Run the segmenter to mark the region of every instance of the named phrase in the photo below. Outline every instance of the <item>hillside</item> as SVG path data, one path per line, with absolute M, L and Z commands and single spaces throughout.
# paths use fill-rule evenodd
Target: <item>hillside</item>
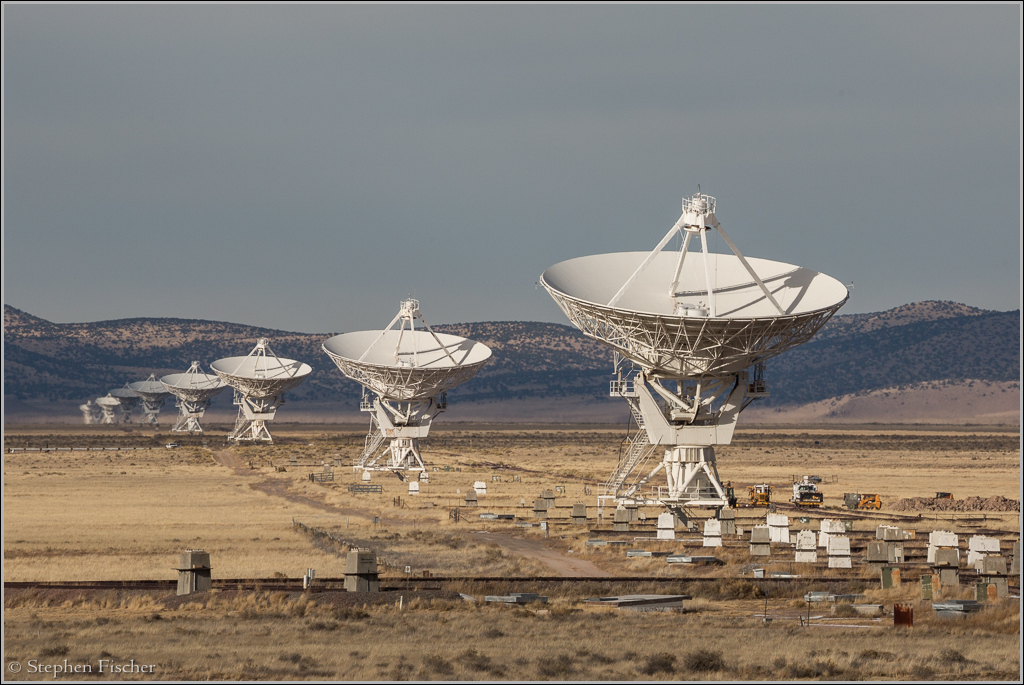
M 222 322 L 164 318 L 140 318 L 88 323 L 56 324 L 5 305 L 4 399 L 7 412 L 43 411 L 52 402 L 56 411 L 77 419 L 76 405 L 132 380 L 184 370 L 196 358 L 208 369 L 211 360 L 248 353 L 258 337 L 267 337 L 277 354 L 305 361 L 315 369 L 308 380 L 289 394 L 290 409 L 353 405 L 361 390 L 341 375 L 319 347 L 331 333 L 297 333 Z M 958 387 L 969 381 L 985 381 L 1017 388 L 1020 377 L 1020 312 L 991 312 L 949 302 L 920 302 L 877 313 L 833 317 L 814 340 L 767 363 L 771 397 L 751 407 L 752 414 L 778 413 L 842 398 L 861 398 L 856 415 L 864 416 L 863 404 L 904 391 L 927 392 L 944 385 Z M 549 416 L 560 407 L 575 406 L 582 417 L 593 406 L 595 420 L 620 412 L 607 394 L 612 352 L 568 325 L 528 322 L 483 322 L 435 326 L 436 331 L 471 337 L 492 347 L 492 361 L 470 382 L 455 390 L 449 399 L 461 405 L 479 405 L 489 417 Z M 230 410 L 230 396 L 217 402 Z

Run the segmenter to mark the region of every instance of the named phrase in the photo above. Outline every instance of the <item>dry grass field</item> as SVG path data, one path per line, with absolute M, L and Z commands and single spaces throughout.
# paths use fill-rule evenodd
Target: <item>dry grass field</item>
M 771 569 L 794 570 L 781 551 L 770 565 L 751 558 L 740 540 L 716 551 L 722 566 L 671 567 L 661 558 L 627 558 L 622 547 L 588 547 L 588 539 L 622 540 L 651 551 L 705 553 L 697 536 L 683 533 L 673 542 L 651 542 L 656 510 L 629 534 L 612 534 L 609 517 L 597 520 L 596 487 L 609 475 L 618 454 L 623 428 L 444 424 L 423 445 L 430 478 L 415 497 L 396 475 L 372 474 L 382 494 L 351 494 L 346 486 L 363 481 L 347 466 L 334 467 L 334 483 L 312 483 L 308 477 L 338 457 L 347 465 L 363 446 L 363 427 L 276 424 L 274 446 L 227 446 L 224 427 L 212 426 L 205 436 L 179 438 L 138 427 L 34 425 L 4 427 L 4 581 L 173 580 L 178 553 L 197 546 L 211 552 L 214 578 L 298 578 L 309 567 L 322 579 L 343 576 L 346 544 L 375 549 L 383 563 L 382 583 L 400 586 L 407 565 L 415 575 L 505 578 L 506 582 L 450 581 L 433 591 L 383 592 L 378 595 L 218 590 L 184 601 L 166 593 L 125 590 L 5 590 L 5 654 L 7 679 L 41 679 L 26 664 L 89 664 L 94 671 L 67 677 L 110 678 L 97 672 L 99 660 L 154 665 L 137 679 L 551 680 L 856 679 L 1019 679 L 1019 603 L 1007 600 L 966 621 L 938 620 L 912 587 L 881 591 L 875 574 L 860 565 L 846 571 L 819 567 L 812 573 L 876 603 L 915 602 L 915 628 L 894 630 L 891 617 L 875 619 L 814 607 L 812 625 L 802 628 L 803 593 L 829 582 L 752 583 L 752 560 Z M 854 530 L 865 533 L 890 516 L 895 499 L 950 491 L 957 497 L 1020 496 L 1020 438 L 1018 429 L 855 426 L 740 430 L 733 444 L 718 451 L 719 471 L 742 494 L 749 483 L 770 482 L 785 500 L 791 476 L 815 474 L 823 477 L 826 508 L 793 527 L 816 528 L 818 517 L 839 513 L 844 491 L 879 493 L 886 506 L 873 518 L 854 521 Z M 586 597 L 642 592 L 685 592 L 693 596 L 682 613 L 593 612 L 583 608 Z M 1020 531 L 1019 513 L 982 512 L 969 514 L 925 514 L 903 525 L 924 534 L 935 529 Z M 533 501 L 543 489 L 557 489 L 557 507 L 550 515 L 550 532 L 479 518 L 478 512 L 508 513 L 530 522 Z M 461 600 L 457 592 L 474 595 L 537 591 L 550 597 L 549 604 L 510 609 Z M 667 583 L 585 581 L 547 585 L 534 579 L 552 576 L 664 579 Z M 139 450 L 7 452 L 10 447 L 144 446 Z M 568 517 L 575 501 L 588 504 L 589 525 L 573 526 Z M 475 509 L 465 507 L 464 496 L 477 480 L 488 484 Z M 740 508 L 736 514 L 741 528 L 763 520 L 764 511 Z M 770 587 L 770 623 L 763 625 L 763 587 Z

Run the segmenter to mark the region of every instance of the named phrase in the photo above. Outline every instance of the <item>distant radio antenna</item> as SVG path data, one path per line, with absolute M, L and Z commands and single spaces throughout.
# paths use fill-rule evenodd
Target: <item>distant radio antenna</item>
M 132 422 L 132 412 L 138 404 L 140 400 L 140 396 L 128 386 L 127 382 L 123 387 L 109 391 L 108 396 L 116 399 L 119 405 L 119 414 L 115 423 L 123 423 L 128 424 Z
M 156 379 L 155 374 L 150 374 L 147 380 L 128 384 L 128 388 L 141 399 L 144 413 L 147 419 L 147 423 L 155 428 L 158 424 L 159 413 L 166 399 L 171 394 L 161 382 Z
M 223 391 L 228 386 L 219 376 L 203 372 L 199 362 L 195 360 L 186 372 L 164 376 L 159 381 L 168 391 L 176 397 L 176 406 L 179 410 L 178 417 L 172 432 L 203 433 L 200 421 L 212 399 Z
M 447 391 L 471 379 L 492 355 L 487 346 L 458 336 L 434 333 L 419 311 L 419 301 L 410 298 L 401 302 L 399 312 L 382 331 L 361 331 L 334 336 L 323 343 L 323 349 L 345 375 L 364 387 L 360 410 L 370 414 L 370 426 L 363 450 L 355 465 L 358 469 L 389 471 L 425 471 L 419 448 L 419 440 L 427 437 L 433 419 L 447 408 Z M 416 330 L 417 319 L 422 325 L 421 330 Z
M 265 424 L 275 417 L 277 408 L 285 402 L 285 392 L 299 385 L 312 371 L 310 365 L 293 360 L 280 358 L 271 350 L 267 339 L 261 338 L 248 356 L 221 359 L 212 363 L 211 368 L 225 383 L 234 389 L 234 402 L 239 408 L 234 430 L 227 439 L 238 442 L 274 442 Z

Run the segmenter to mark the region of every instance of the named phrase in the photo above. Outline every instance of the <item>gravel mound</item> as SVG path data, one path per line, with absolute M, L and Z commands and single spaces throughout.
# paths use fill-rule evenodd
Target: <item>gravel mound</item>
M 891 509 L 897 511 L 939 511 L 962 512 L 1020 512 L 1020 501 L 1010 499 L 1000 496 L 993 496 L 988 498 L 974 497 L 969 497 L 965 499 L 940 499 L 919 497 L 900 499 L 892 505 Z

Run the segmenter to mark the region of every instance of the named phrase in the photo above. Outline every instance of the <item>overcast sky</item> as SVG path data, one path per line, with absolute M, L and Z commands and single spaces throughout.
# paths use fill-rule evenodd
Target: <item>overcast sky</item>
M 536 282 L 542 270 L 562 260 L 593 253 L 651 249 L 679 216 L 680 198 L 701 189 L 719 198 L 717 217 L 745 254 L 795 263 L 855 284 L 844 313 L 870 312 L 931 298 L 999 310 L 1021 307 L 1021 7 L 1017 3 L 983 6 L 836 5 L 458 6 L 4 5 L 4 302 L 51 321 L 76 322 L 141 316 L 214 319 L 306 332 L 336 332 L 383 327 L 409 293 L 418 298 L 428 322 L 566 319 Z

